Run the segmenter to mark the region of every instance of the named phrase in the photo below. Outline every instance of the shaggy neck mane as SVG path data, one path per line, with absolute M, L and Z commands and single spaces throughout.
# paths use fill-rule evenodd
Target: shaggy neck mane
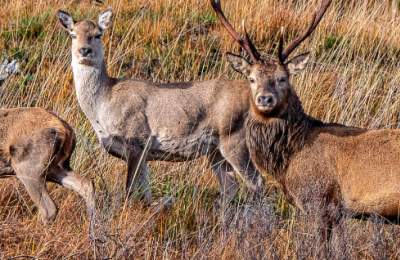
M 290 93 L 288 103 L 288 109 L 285 114 L 275 117 L 264 115 L 257 111 L 253 102 L 251 100 L 251 110 L 247 122 L 246 140 L 250 151 L 252 159 L 259 168 L 267 170 L 267 172 L 276 176 L 281 174 L 286 170 L 292 155 L 301 149 L 307 142 L 307 138 L 313 127 L 323 125 L 323 123 L 310 117 L 304 113 L 302 105 L 298 97 L 295 93 Z

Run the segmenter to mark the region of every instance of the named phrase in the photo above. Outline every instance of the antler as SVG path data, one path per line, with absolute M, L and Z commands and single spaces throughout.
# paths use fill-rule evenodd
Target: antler
M 254 45 L 251 41 L 247 32 L 246 28 L 244 28 L 245 33 L 245 37 L 243 38 L 233 27 L 229 22 L 223 12 L 221 6 L 220 0 L 211 0 L 211 4 L 219 19 L 232 37 L 237 41 L 240 45 L 249 55 L 252 61 L 252 62 L 257 63 L 261 61 L 261 56 Z
M 296 38 L 287 46 L 285 50 L 283 50 L 283 43 L 284 43 L 282 34 L 281 36 L 279 44 L 279 59 L 281 63 L 284 63 L 285 61 L 294 50 L 314 31 L 320 22 L 326 11 L 330 5 L 332 1 L 330 0 L 323 0 L 320 8 L 313 16 L 313 17 L 312 21 L 307 30 L 304 34 Z

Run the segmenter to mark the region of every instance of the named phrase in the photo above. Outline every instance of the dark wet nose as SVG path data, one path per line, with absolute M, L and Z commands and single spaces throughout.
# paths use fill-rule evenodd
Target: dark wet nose
M 257 98 L 257 103 L 260 105 L 266 106 L 270 106 L 274 104 L 274 97 L 271 95 L 262 95 Z
M 86 57 L 92 53 L 92 49 L 90 48 L 80 48 L 79 53 L 84 57 Z

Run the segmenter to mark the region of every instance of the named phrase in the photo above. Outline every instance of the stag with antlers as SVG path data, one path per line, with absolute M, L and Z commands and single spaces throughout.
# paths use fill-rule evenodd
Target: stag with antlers
M 315 14 L 306 32 L 296 38 L 285 48 L 283 37 L 280 39 L 277 59 L 262 59 L 246 32 L 243 37 L 236 32 L 223 13 L 219 1 L 212 1 L 212 5 L 222 23 L 230 34 L 249 55 L 250 60 L 228 53 L 227 57 L 233 68 L 247 77 L 251 91 L 249 117 L 246 123 L 246 140 L 253 161 L 258 169 L 273 175 L 282 185 L 286 198 L 305 213 L 310 214 L 317 209 L 321 210 L 328 226 L 334 224 L 338 215 L 347 212 L 355 214 L 379 214 L 386 217 L 397 217 L 400 209 L 400 130 L 369 130 L 322 122 L 306 114 L 298 97 L 289 80 L 290 76 L 304 69 L 309 57 L 308 53 L 299 55 L 291 59 L 288 58 L 294 51 L 317 27 L 332 1 L 323 0 L 320 8 Z

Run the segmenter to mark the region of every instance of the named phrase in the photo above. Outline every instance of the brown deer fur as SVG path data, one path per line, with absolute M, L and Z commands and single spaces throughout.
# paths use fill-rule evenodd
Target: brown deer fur
M 289 81 L 289 76 L 303 70 L 308 59 L 308 54 L 302 54 L 286 62 L 291 52 L 315 29 L 330 4 L 330 0 L 324 0 L 319 11 L 315 15 L 307 32 L 293 41 L 285 51 L 283 47 L 283 40 L 279 41 L 279 60 L 262 60 L 247 35 L 246 42 L 242 41 L 223 15 L 219 1 L 215 0 L 213 6 L 228 31 L 249 52 L 253 52 L 251 62 L 241 57 L 228 53 L 227 58 L 235 70 L 243 74 L 248 78 L 251 91 L 250 98 L 250 112 L 246 124 L 246 141 L 253 161 L 258 169 L 272 174 L 281 184 L 288 199 L 303 211 L 310 212 L 317 205 L 332 222 L 336 218 L 329 210 L 333 208 L 359 214 L 372 213 L 388 217 L 398 216 L 400 208 L 400 130 L 368 130 L 331 123 L 324 123 L 309 116 L 304 112 L 300 101 Z
M 253 161 L 258 169 L 266 170 L 275 177 L 283 186 L 286 196 L 301 209 L 307 210 L 307 205 L 316 201 L 334 205 L 354 213 L 374 213 L 389 217 L 397 216 L 399 212 L 400 200 L 400 168 L 397 162 L 400 157 L 400 130 L 370 130 L 325 123 L 314 119 L 304 113 L 300 101 L 291 86 L 288 93 L 287 109 L 280 111 L 280 115 L 259 112 L 252 101 L 250 116 L 246 123 L 247 130 L 246 139 Z
M 31 198 L 37 206 L 45 224 L 53 221 L 57 213 L 56 205 L 49 195 L 46 186 L 46 181 L 54 182 L 73 190 L 79 194 L 86 202 L 90 218 L 94 213 L 94 189 L 91 180 L 75 174 L 70 168 L 69 161 L 75 146 L 75 136 L 71 127 L 64 121 L 52 113 L 40 108 L 16 108 L 12 109 L 0 109 L 0 177 L 6 177 L 15 176 L 22 182 Z

